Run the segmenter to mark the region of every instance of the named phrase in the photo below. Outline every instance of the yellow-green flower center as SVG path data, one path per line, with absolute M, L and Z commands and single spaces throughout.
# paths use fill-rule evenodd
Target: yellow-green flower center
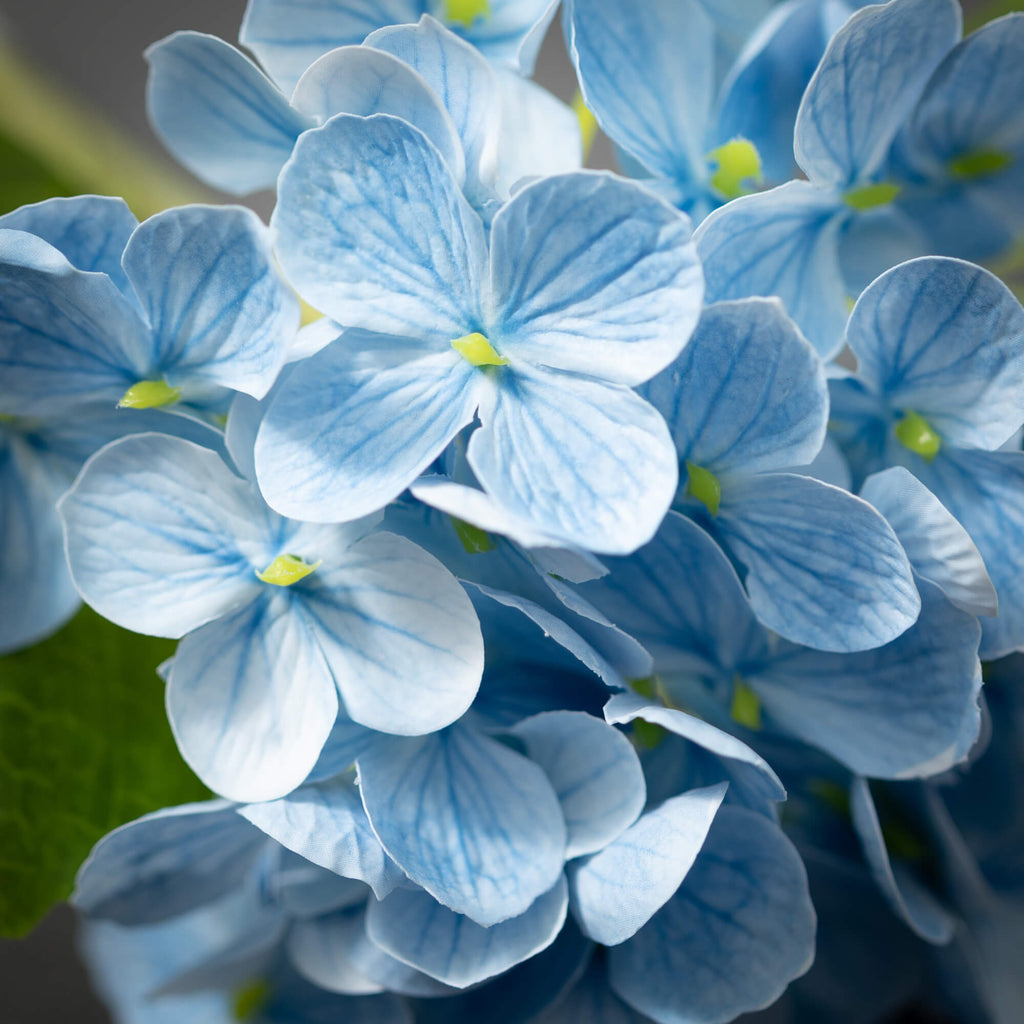
M 914 411 L 904 411 L 902 418 L 895 424 L 895 433 L 897 438 L 906 448 L 922 457 L 926 462 L 930 462 L 938 453 L 941 447 L 941 437 L 927 421 L 924 417 Z
M 458 24 L 467 29 L 471 28 L 479 20 L 487 20 L 492 14 L 489 0 L 444 0 L 443 6 L 444 18 L 448 22 Z
M 466 552 L 470 554 L 485 553 L 492 550 L 496 547 L 495 543 L 488 533 L 481 529 L 455 517 L 451 517 L 455 531 Z
M 174 388 L 165 381 L 140 381 L 129 388 L 118 403 L 118 408 L 128 408 L 145 409 L 162 407 L 176 403 L 181 397 L 181 389 Z
M 236 991 L 232 1003 L 233 1018 L 238 1021 L 246 1021 L 256 1016 L 267 1004 L 272 993 L 270 984 L 262 979 L 258 979 L 243 986 Z
M 477 367 L 488 366 L 499 366 L 508 365 L 509 360 L 499 355 L 484 335 L 477 331 L 452 341 L 451 346 L 473 365 Z
M 272 585 L 285 587 L 290 586 L 308 576 L 320 566 L 321 560 L 311 564 L 306 562 L 299 556 L 292 554 L 282 554 L 276 558 L 261 572 L 255 573 L 261 581 Z
M 714 192 L 727 201 L 758 190 L 763 180 L 761 159 L 755 145 L 743 137 L 738 137 L 711 151 L 706 156 L 705 160 L 716 168 L 710 176 L 710 185 Z
M 991 176 L 1003 170 L 1013 163 L 1012 155 L 996 150 L 977 150 L 963 154 L 949 162 L 949 170 L 954 179 L 969 180 Z
M 734 678 L 730 714 L 734 721 L 750 730 L 760 730 L 762 726 L 761 707 L 759 698 L 755 691 L 737 673 Z
M 580 126 L 583 155 L 585 160 L 589 155 L 596 137 L 598 129 L 598 124 L 595 116 L 585 102 L 581 91 L 577 89 L 572 100 L 572 107 Z
M 721 497 L 721 486 L 716 476 L 708 470 L 687 460 L 685 464 L 688 474 L 686 493 L 704 504 L 712 516 L 716 516 L 719 510 Z
M 892 182 L 878 182 L 851 189 L 845 193 L 843 197 L 846 204 L 857 211 L 864 211 L 888 205 L 895 200 L 901 191 L 901 186 Z

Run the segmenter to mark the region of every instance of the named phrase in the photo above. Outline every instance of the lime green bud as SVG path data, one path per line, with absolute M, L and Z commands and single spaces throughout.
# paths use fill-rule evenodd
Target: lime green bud
M 902 418 L 895 424 L 895 432 L 898 439 L 906 448 L 922 457 L 926 462 L 930 462 L 937 454 L 941 447 L 941 439 L 939 435 L 923 417 L 914 411 L 905 411 Z
M 129 388 L 118 403 L 118 408 L 128 408 L 145 409 L 162 407 L 176 403 L 181 397 L 180 389 L 172 387 L 165 381 L 141 381 Z
M 478 332 L 474 332 L 451 342 L 451 346 L 473 365 L 479 367 L 508 365 L 509 360 L 499 355 L 484 335 Z
M 988 177 L 1001 171 L 1013 163 L 1013 157 L 1009 154 L 995 150 L 979 150 L 966 153 L 950 161 L 948 166 L 951 174 L 955 179 L 967 180 Z
M 477 20 L 487 20 L 492 14 L 489 0 L 444 0 L 443 8 L 445 21 L 461 25 L 469 30 Z
M 457 535 L 466 552 L 470 554 L 489 552 L 497 546 L 492 538 L 483 530 L 452 516 L 452 522 Z
M 581 91 L 577 89 L 571 104 L 580 126 L 581 134 L 583 155 L 584 159 L 589 155 L 598 132 L 598 124 L 595 116 L 583 99 Z
M 724 199 L 731 200 L 757 190 L 762 182 L 762 166 L 759 154 L 753 143 L 746 139 L 738 137 L 706 154 L 706 159 L 709 164 L 714 164 L 716 169 L 710 178 L 711 188 Z
M 760 700 L 756 692 L 745 683 L 738 674 L 734 677 L 732 699 L 730 713 L 734 721 L 748 729 L 755 730 L 760 730 L 762 725 Z
M 271 987 L 267 981 L 258 979 L 243 986 L 235 992 L 232 1007 L 234 1019 L 238 1021 L 247 1021 L 256 1016 L 267 1004 L 272 993 Z
M 864 211 L 888 205 L 895 200 L 901 191 L 901 186 L 891 182 L 878 182 L 849 190 L 843 197 L 847 205 L 858 211 Z
M 291 554 L 283 554 L 274 559 L 263 572 L 257 572 L 257 577 L 262 581 L 271 585 L 287 587 L 305 578 L 317 569 L 320 565 L 321 561 L 311 564 L 305 562 L 301 557 Z
M 689 461 L 685 461 L 688 474 L 687 493 L 704 504 L 712 516 L 716 516 L 719 510 L 721 497 L 721 488 L 717 477 L 708 470 Z

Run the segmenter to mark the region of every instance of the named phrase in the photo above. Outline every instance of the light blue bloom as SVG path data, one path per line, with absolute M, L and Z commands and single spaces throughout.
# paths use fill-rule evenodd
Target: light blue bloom
M 364 116 L 379 112 L 401 117 L 420 128 L 436 145 L 473 200 L 485 206 L 522 176 L 576 170 L 582 161 L 579 127 L 573 111 L 540 87 L 515 74 L 498 72 L 475 50 L 426 14 L 417 24 L 381 30 L 337 48 L 315 54 L 294 87 L 282 92 L 250 59 L 226 42 L 198 32 L 178 32 L 150 47 L 145 54 L 150 65 L 146 104 L 155 130 L 174 155 L 202 180 L 233 194 L 273 187 L 300 134 L 341 112 Z
M 267 799 L 289 792 L 309 774 L 342 706 L 347 714 L 373 728 L 413 735 L 438 729 L 457 719 L 472 702 L 482 671 L 483 648 L 476 617 L 463 590 L 441 564 L 406 539 L 372 530 L 379 517 L 365 518 L 342 527 L 310 525 L 282 519 L 267 508 L 250 482 L 234 475 L 220 457 L 189 442 L 150 434 L 108 446 L 90 461 L 60 507 L 66 524 L 68 557 L 75 584 L 93 607 L 122 626 L 154 635 L 184 637 L 170 669 L 167 700 L 172 725 L 185 758 L 212 789 L 240 799 Z
M 256 466 L 262 492 L 281 513 L 319 521 L 358 516 L 399 496 L 476 417 L 482 424 L 468 440 L 467 461 L 486 492 L 514 517 L 532 520 L 548 537 L 596 551 L 631 551 L 655 530 L 676 486 L 675 458 L 665 425 L 654 409 L 630 389 L 666 365 L 681 350 L 698 315 L 701 287 L 685 218 L 643 190 L 604 173 L 583 173 L 549 178 L 526 186 L 495 215 L 489 236 L 434 147 L 419 130 L 396 118 L 336 116 L 322 128 L 304 134 L 282 176 L 274 223 L 281 263 L 304 298 L 327 315 L 356 328 L 295 368 L 271 403 L 256 442 Z
M 928 253 L 936 243 L 952 255 L 993 255 L 1020 223 L 1018 128 L 1003 115 L 1002 97 L 1017 91 L 1024 37 L 1024 17 L 1004 18 L 958 44 L 961 16 L 956 0 L 896 0 L 857 12 L 834 37 L 804 95 L 795 129 L 795 154 L 809 181 L 791 182 L 769 192 L 742 198 L 709 216 L 697 235 L 712 301 L 754 295 L 778 295 L 806 335 L 825 358 L 839 351 L 850 296 L 855 296 L 878 274 L 905 259 Z
M 47 416 L 76 404 L 105 401 L 134 409 L 182 404 L 202 410 L 219 408 L 232 390 L 262 397 L 274 382 L 299 321 L 298 303 L 277 272 L 265 228 L 252 212 L 239 207 L 191 206 L 167 210 L 138 225 L 121 201 L 90 197 L 26 207 L 0 224 L 0 299 L 4 328 L 0 335 L 0 405 L 8 415 Z
M 799 647 L 770 635 L 753 617 L 736 573 L 720 550 L 697 525 L 671 512 L 656 540 L 630 558 L 612 562 L 609 577 L 581 585 L 582 594 L 652 652 L 658 691 L 669 704 L 688 709 L 724 729 L 744 727 L 743 737 L 756 745 L 758 735 L 789 735 L 826 752 L 855 772 L 878 778 L 903 778 L 934 774 L 962 760 L 978 734 L 980 674 L 977 621 L 951 604 L 937 587 L 919 578 L 923 609 L 917 623 L 889 645 L 855 654 L 834 654 Z
M 470 43 L 492 62 L 513 67 L 529 76 L 548 25 L 557 7 L 557 0 L 384 0 L 320 0 L 312 4 L 286 0 L 249 0 L 240 34 L 240 42 L 258 56 L 282 90 L 290 93 L 305 70 L 318 58 L 336 47 L 361 43 L 369 33 L 387 26 L 419 21 L 424 14 L 433 16 Z
M 884 274 L 866 290 L 852 313 L 846 339 L 858 361 L 858 373 L 831 381 L 831 427 L 850 462 L 858 487 L 867 475 L 893 465 L 906 466 L 963 526 L 984 562 L 998 598 L 998 618 L 983 620 L 982 658 L 998 657 L 1024 644 L 1024 577 L 1020 541 L 1024 534 L 1024 455 L 998 449 L 1016 433 L 1024 418 L 1024 310 L 1007 288 L 989 272 L 957 260 L 935 257 L 910 261 Z M 912 534 L 926 534 L 918 543 L 940 543 L 935 519 L 919 506 L 919 522 L 901 527 L 910 547 Z M 992 614 L 992 601 L 979 596 L 975 611 Z M 881 503 L 886 487 L 873 499 Z M 898 494 L 888 504 L 901 502 Z
M 789 640 L 825 650 L 854 651 L 877 647 L 896 638 L 914 622 L 921 607 L 907 558 L 889 524 L 866 502 L 836 487 L 792 471 L 811 462 L 821 449 L 828 415 L 828 394 L 821 360 L 774 300 L 748 300 L 707 306 L 692 340 L 672 365 L 640 389 L 667 420 L 676 446 L 683 481 L 674 506 L 706 528 L 743 571 L 746 591 L 758 620 Z

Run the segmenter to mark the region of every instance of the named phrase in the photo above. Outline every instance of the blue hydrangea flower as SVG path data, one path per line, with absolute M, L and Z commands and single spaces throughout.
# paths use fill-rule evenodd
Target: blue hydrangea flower
M 340 114 L 321 128 L 304 134 L 282 176 L 274 222 L 282 264 L 304 298 L 334 320 L 355 328 L 293 370 L 271 403 L 256 442 L 256 464 L 262 492 L 281 513 L 319 521 L 358 516 L 395 498 L 433 462 L 464 427 L 480 419 L 467 447 L 467 461 L 486 492 L 516 517 L 533 520 L 550 537 L 596 551 L 630 551 L 654 531 L 676 488 L 676 461 L 663 420 L 630 389 L 664 367 L 685 343 L 698 314 L 701 290 L 685 217 L 634 185 L 597 172 L 558 176 L 527 185 L 495 215 L 489 235 L 431 142 L 410 124 L 382 114 L 363 119 Z
M 373 728 L 413 735 L 437 729 L 457 719 L 471 703 L 481 677 L 483 652 L 477 619 L 463 590 L 441 564 L 406 539 L 372 530 L 379 517 L 365 518 L 341 527 L 323 527 L 282 519 L 267 508 L 250 482 L 234 475 L 218 455 L 186 441 L 149 434 L 110 445 L 92 459 L 61 504 L 72 576 L 85 599 L 106 617 L 138 632 L 182 638 L 168 680 L 168 711 L 182 754 L 213 790 L 242 799 L 267 799 L 290 791 L 309 774 L 342 706 L 347 714 Z
M 831 382 L 833 434 L 849 460 L 858 486 L 867 475 L 896 464 L 908 468 L 961 524 L 982 557 L 998 597 L 998 618 L 983 620 L 982 657 L 993 659 L 1024 644 L 1024 577 L 1019 541 L 1024 527 L 1024 454 L 999 450 L 1024 422 L 1024 308 L 998 279 L 980 268 L 949 258 L 931 257 L 904 263 L 882 276 L 864 292 L 851 317 L 846 339 L 858 361 L 857 373 Z M 919 543 L 935 541 L 935 518 L 923 514 L 903 529 L 909 546 L 913 534 L 924 534 Z M 975 609 L 991 615 L 991 602 Z M 886 486 L 872 500 L 884 501 Z
M 146 105 L 155 130 L 174 155 L 201 179 L 235 195 L 273 186 L 300 133 L 342 112 L 358 115 L 389 112 L 419 127 L 436 145 L 473 200 L 484 206 L 524 176 L 575 170 L 582 164 L 579 125 L 571 110 L 540 87 L 514 74 L 498 74 L 479 53 L 426 14 L 418 24 L 375 31 L 364 41 L 315 54 L 294 87 L 283 91 L 240 51 L 213 36 L 179 31 L 149 48 L 145 54 L 150 65 Z
M 742 570 L 752 609 L 762 623 L 791 641 L 826 650 L 851 651 L 877 647 L 896 638 L 916 620 L 920 605 L 908 560 L 890 525 L 866 502 L 832 485 L 792 471 L 813 461 L 821 449 L 828 416 L 828 393 L 821 361 L 775 300 L 747 300 L 707 306 L 692 340 L 673 364 L 642 387 L 641 392 L 666 418 L 675 441 L 683 481 L 674 506 L 706 528 Z
M 697 236 L 712 300 L 776 294 L 823 357 L 834 355 L 840 347 L 850 296 L 855 296 L 878 274 L 901 261 L 930 251 L 934 243 L 954 255 L 993 255 L 1021 221 L 1017 111 L 1006 112 L 1005 97 L 1019 92 L 1020 54 L 1024 45 L 1024 16 L 1003 18 L 958 44 L 962 16 L 955 0 L 895 0 L 858 11 L 834 37 L 803 97 L 794 135 L 797 161 L 809 180 L 789 183 L 767 193 L 742 198 L 709 216 Z

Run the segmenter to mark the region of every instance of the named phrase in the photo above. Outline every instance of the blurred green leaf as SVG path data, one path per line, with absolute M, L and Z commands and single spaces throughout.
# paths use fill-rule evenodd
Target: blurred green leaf
M 24 205 L 41 201 L 52 196 L 73 195 L 79 191 L 70 181 L 64 180 L 37 157 L 23 148 L 19 143 L 0 133 L 0 215 Z
M 164 710 L 163 685 L 153 670 L 173 653 L 174 643 L 121 631 L 86 607 L 54 637 L 34 647 L 0 658 L 0 935 L 11 937 L 28 933 L 54 903 L 70 895 L 76 870 L 97 840 L 114 827 L 160 807 L 204 798 L 209 795 L 183 762 L 174 744 Z

